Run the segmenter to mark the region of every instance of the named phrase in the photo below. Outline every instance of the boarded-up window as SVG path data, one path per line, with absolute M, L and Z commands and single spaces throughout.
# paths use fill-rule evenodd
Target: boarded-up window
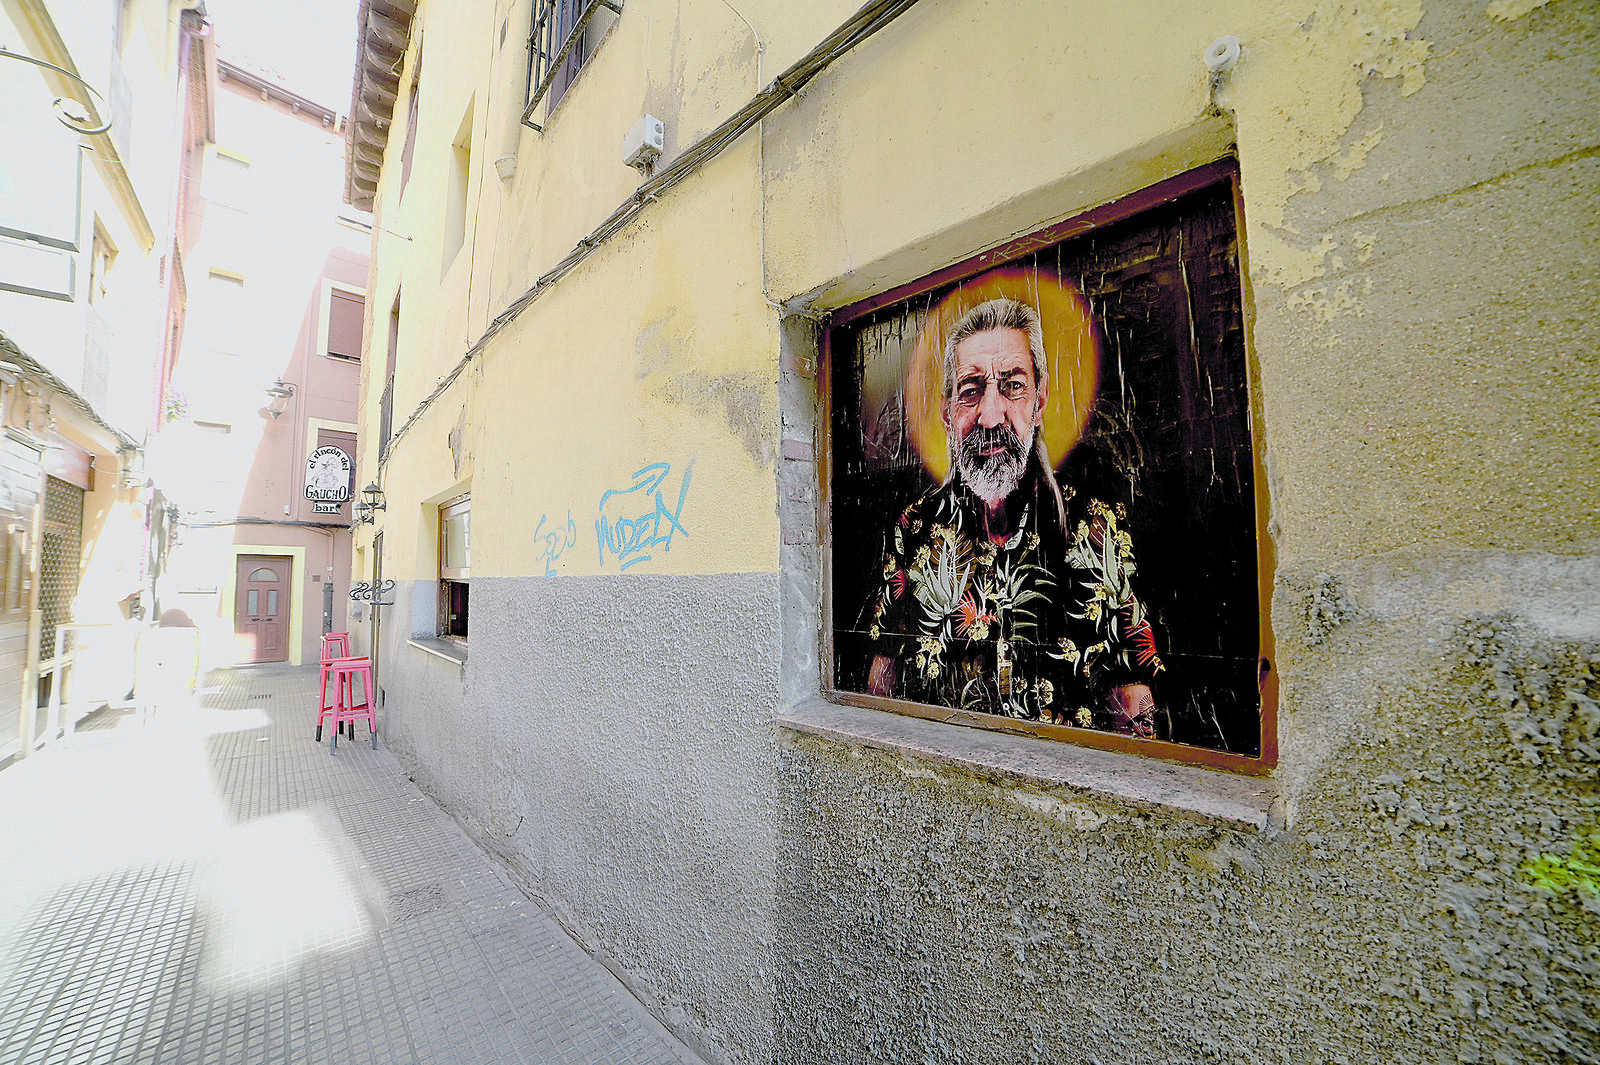
M 1276 758 L 1264 589 L 1272 587 L 1257 500 L 1261 463 L 1253 436 L 1232 168 L 1218 164 L 837 313 L 828 340 L 831 405 L 829 488 L 831 687 L 842 701 L 1257 773 Z
M 360 358 L 364 309 L 364 299 L 359 295 L 335 289 L 330 292 L 330 300 L 328 309 L 327 354 L 333 357 L 356 360 Z

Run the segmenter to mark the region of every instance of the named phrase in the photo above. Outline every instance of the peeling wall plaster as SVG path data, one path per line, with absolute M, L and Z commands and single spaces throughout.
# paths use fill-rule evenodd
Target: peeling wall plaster
M 1252 278 L 1256 283 L 1289 287 L 1322 275 L 1323 258 L 1333 249 L 1326 240 L 1297 230 L 1287 218 L 1288 202 L 1298 194 L 1319 191 L 1323 182 L 1316 169 L 1325 163 L 1333 179 L 1342 181 L 1362 166 L 1383 135 L 1382 122 L 1363 132 L 1353 131 L 1364 105 L 1363 84 L 1373 78 L 1398 79 L 1405 97 L 1422 90 L 1430 44 L 1415 35 L 1424 12 L 1421 0 L 1379 4 L 1361 4 L 1326 0 L 1306 8 L 1277 7 L 1244 39 L 1245 57 L 1219 96 L 1219 103 L 1234 111 L 1242 140 L 1260 139 L 1260 151 L 1243 154 L 1243 181 L 1256 227 L 1252 232 Z
M 1535 10 L 1548 4 L 1552 0 L 1493 0 L 1486 6 L 1486 14 L 1493 20 L 1504 22 L 1513 21 L 1524 17 Z

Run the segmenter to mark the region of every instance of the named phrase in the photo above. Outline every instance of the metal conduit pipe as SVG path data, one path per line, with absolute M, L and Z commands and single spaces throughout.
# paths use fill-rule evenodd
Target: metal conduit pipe
M 738 111 L 680 154 L 674 162 L 644 183 L 560 262 L 538 278 L 534 285 L 509 304 L 392 435 L 381 462 L 386 462 L 394 447 L 420 417 L 442 396 L 494 337 L 572 269 L 644 211 L 649 204 L 708 163 L 835 61 L 915 5 L 918 0 L 872 0 L 799 60 L 775 78 Z

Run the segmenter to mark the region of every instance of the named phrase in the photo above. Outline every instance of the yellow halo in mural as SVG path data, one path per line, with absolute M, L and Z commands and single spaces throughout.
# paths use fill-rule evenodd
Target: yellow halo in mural
M 979 304 L 995 298 L 1009 298 L 1029 304 L 1040 314 L 1048 376 L 1046 405 L 1043 414 L 1043 433 L 1052 461 L 1059 465 L 1076 445 L 1089 418 L 1097 392 L 1100 355 L 1099 334 L 1086 300 L 1077 288 L 1037 269 L 1012 267 L 993 270 L 961 285 L 927 313 L 913 351 L 905 384 L 906 414 L 910 436 L 926 468 L 937 481 L 943 482 L 950 468 L 950 453 L 941 408 L 943 390 L 942 349 L 944 337 L 964 315 Z

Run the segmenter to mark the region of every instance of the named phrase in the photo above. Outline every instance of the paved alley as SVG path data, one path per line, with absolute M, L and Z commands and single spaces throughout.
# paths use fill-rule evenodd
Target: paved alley
M 356 741 L 313 742 L 316 668 L 254 667 L 213 672 L 193 700 L 165 706 L 145 724 L 132 711 L 102 710 L 54 748 L 0 771 L 0 1062 L 13 1063 L 542 1063 L 682 1063 L 698 1061 L 407 779 L 382 744 L 373 751 L 362 725 Z

